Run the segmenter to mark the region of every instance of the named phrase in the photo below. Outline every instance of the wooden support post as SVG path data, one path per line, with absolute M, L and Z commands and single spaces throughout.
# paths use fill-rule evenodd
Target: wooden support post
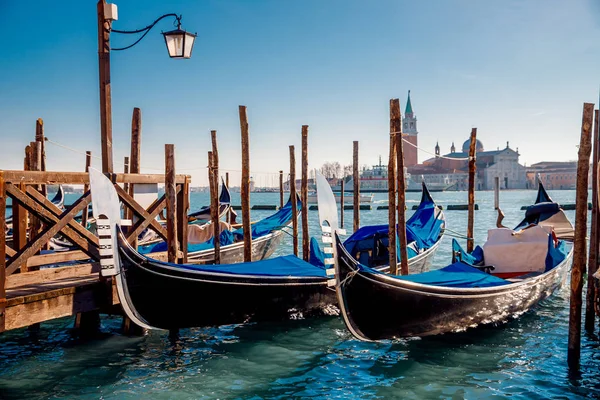
M 82 225 L 83 227 L 87 227 L 88 218 L 89 210 L 89 206 L 88 204 L 83 211 L 82 216 Z M 92 155 L 91 151 L 86 151 L 86 155 L 85 170 L 86 173 L 89 173 L 89 169 L 91 165 L 91 159 Z M 84 187 L 84 194 L 85 192 L 86 194 L 89 189 L 89 184 L 85 184 Z
M 495 177 L 494 180 L 494 209 L 497 210 L 499 209 L 499 196 L 500 190 L 499 177 Z
M 100 324 L 100 316 L 98 311 L 91 311 L 85 312 L 77 313 L 75 317 L 74 328 L 77 333 L 80 337 L 92 337 L 99 332 Z
M 36 122 L 36 129 L 35 140 L 40 144 L 41 152 L 41 159 L 39 165 L 39 171 L 46 171 L 46 161 L 45 144 L 44 129 L 43 120 L 39 117 Z M 47 187 L 44 183 L 41 187 L 41 193 L 45 196 L 47 196 Z
M 6 197 L 4 176 L 4 172 L 0 170 L 0 225 L 4 231 L 0 237 L 0 331 L 5 331 L 5 317 L 6 295 L 6 237 L 5 233 L 6 225 Z
M 344 193 L 345 187 L 344 178 L 342 178 L 341 182 L 341 186 L 340 205 L 340 228 L 344 228 Z
M 12 210 L 13 212 L 13 248 L 18 251 L 24 248 L 27 244 L 28 214 L 27 210 L 19 204 L 13 204 Z M 24 170 L 29 171 L 31 163 L 31 146 L 27 146 L 25 150 L 25 155 Z M 21 182 L 17 186 L 22 192 L 26 192 L 26 184 Z M 26 262 L 19 266 L 22 272 L 26 272 L 27 270 Z
M 188 244 L 187 240 L 188 234 L 188 218 L 187 216 L 189 212 L 189 198 L 190 178 L 186 176 L 183 183 L 178 184 L 179 188 L 177 195 L 177 209 L 178 213 L 177 220 L 177 232 L 179 253 L 178 258 L 178 263 L 187 263 L 188 249 Z
M 220 234 L 218 202 L 218 182 L 215 178 L 215 157 L 213 151 L 208 151 L 208 169 L 209 181 L 210 203 L 211 222 L 213 226 L 214 248 L 214 264 L 220 264 Z
M 360 185 L 359 168 L 358 161 L 359 163 L 358 154 L 358 149 L 359 145 L 358 141 L 353 141 L 353 179 L 354 183 L 353 194 L 354 213 L 353 224 L 353 230 L 356 231 L 360 228 L 360 216 L 359 212 L 360 206 Z
M 174 145 L 172 144 L 165 144 L 165 192 L 167 203 L 167 243 L 168 261 L 174 263 L 177 259 L 178 250 L 177 245 L 177 214 L 176 183 Z
M 593 151 L 592 158 L 592 209 L 590 235 L 589 252 L 587 275 L 587 286 L 585 322 L 584 323 L 585 329 L 590 333 L 594 331 L 596 294 L 596 280 L 593 276 L 597 269 L 598 263 L 599 240 L 598 223 L 598 161 L 599 151 L 598 147 L 600 138 L 599 135 L 599 110 L 594 110 L 594 128 L 592 136 Z
M 303 260 L 307 262 L 309 261 L 309 240 L 308 213 L 308 125 L 302 125 L 302 165 L 301 170 L 302 174 L 301 191 L 301 196 L 302 210 L 301 214 L 302 226 L 302 250 Z
M 571 274 L 570 301 L 569 326 L 568 349 L 568 366 L 573 371 L 578 371 L 580 363 L 581 329 L 581 317 L 583 278 L 586 262 L 587 207 L 589 162 L 591 149 L 591 138 L 594 104 L 584 102 L 580 144 L 578 154 L 576 194 L 576 212 L 573 260 Z
M 231 204 L 227 212 L 226 218 L 226 222 L 229 224 L 233 223 L 232 222 L 231 218 L 232 214 L 231 209 Z M 229 189 L 229 172 L 226 172 L 225 175 L 225 183 L 228 189 Z
M 105 13 L 106 0 L 99 0 L 97 4 L 98 28 L 98 52 L 99 64 L 100 106 L 101 132 L 102 162 L 102 173 L 113 173 L 112 134 L 112 118 L 111 95 L 110 60 L 110 35 L 112 20 L 106 18 Z
M 474 214 L 475 194 L 474 194 L 476 171 L 476 140 L 477 128 L 472 128 L 470 139 L 469 158 L 469 171 L 468 194 L 468 215 L 467 238 L 467 251 L 472 253 L 474 246 Z
M 129 168 L 129 174 L 139 174 L 141 171 L 141 145 L 142 123 L 141 108 L 134 107 L 132 115 L 130 147 Z M 134 221 L 134 214 L 132 210 L 125 206 L 125 218 Z M 134 190 L 135 184 L 131 183 L 128 186 L 127 191 L 132 198 L 134 198 Z M 138 243 L 137 236 L 132 239 L 131 243 L 134 248 L 137 248 Z
M 397 208 L 398 236 L 400 251 L 400 271 L 401 275 L 409 275 L 407 246 L 406 225 L 406 220 L 405 216 L 406 204 L 405 194 L 406 190 L 406 184 L 404 166 L 403 140 L 402 131 L 402 125 L 399 100 L 394 98 L 393 102 L 394 116 L 394 122 L 396 135 L 397 177 L 397 191 L 398 195 Z
M 42 142 L 31 142 L 30 147 L 31 150 L 30 155 L 30 170 L 35 171 L 41 171 L 42 165 Z M 42 231 L 42 221 L 38 218 L 31 214 L 29 224 L 30 226 L 28 240 L 31 241 L 35 237 Z M 26 271 L 39 270 L 39 266 L 30 268 L 26 266 L 21 270 Z M 42 185 L 36 185 L 33 187 L 41 193 Z M 49 245 L 45 244 L 43 249 L 47 249 Z M 40 255 L 40 252 L 35 253 Z
M 293 230 L 292 234 L 293 244 L 293 253 L 296 257 L 298 254 L 298 221 L 296 216 L 297 214 L 297 197 L 296 192 L 295 155 L 295 151 L 294 146 L 289 146 L 290 158 L 290 174 L 289 181 L 290 193 L 290 197 L 292 204 L 292 224 Z
M 280 204 L 280 209 L 283 208 L 284 204 L 284 196 L 283 177 L 283 172 L 281 169 L 279 172 L 279 184 Z
M 389 148 L 388 171 L 388 246 L 390 274 L 397 275 L 397 266 L 398 262 L 396 242 L 397 242 L 396 229 L 396 150 L 396 141 L 397 129 L 396 122 L 400 117 L 399 103 L 397 110 L 394 106 L 392 99 L 390 102 L 390 139 Z
M 124 157 L 124 158 L 124 167 L 123 172 L 128 175 L 129 171 L 130 158 L 127 156 Z M 129 192 L 129 184 L 127 183 L 125 183 L 123 187 L 123 189 L 127 192 Z M 128 218 L 128 215 L 126 215 L 126 218 Z M 128 214 L 127 212 L 126 214 Z
M 242 219 L 244 243 L 244 262 L 248 262 L 252 261 L 252 242 L 250 216 L 250 206 L 249 183 L 250 178 L 249 173 L 250 169 L 249 154 L 249 129 L 246 110 L 246 106 L 239 106 L 239 114 L 241 130 L 242 158 L 242 172 L 241 193 Z

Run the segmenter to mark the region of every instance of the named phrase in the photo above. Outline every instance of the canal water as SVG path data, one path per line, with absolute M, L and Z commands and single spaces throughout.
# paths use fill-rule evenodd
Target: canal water
M 566 364 L 569 294 L 566 286 L 534 310 L 511 322 L 500 326 L 480 327 L 463 333 L 378 343 L 363 343 L 352 338 L 339 317 L 296 319 L 290 321 L 181 330 L 178 337 L 169 337 L 168 333 L 155 331 L 144 337 L 126 337 L 120 334 L 120 318 L 103 317 L 101 334 L 91 340 L 82 340 L 70 334 L 73 319 L 61 319 L 44 324 L 38 332 L 19 330 L 0 334 L 0 399 L 122 399 L 327 398 L 478 399 L 510 397 L 520 399 L 571 398 L 600 398 L 600 343 L 597 337 L 584 335 L 582 343 L 582 368 L 579 374 L 569 373 Z M 501 195 L 501 206 L 506 215 L 504 225 L 515 226 L 524 214 L 519 207 L 533 203 L 535 191 L 503 191 Z M 494 226 L 493 192 L 476 192 L 476 200 L 480 208 L 475 214 L 475 238 L 478 243 L 485 241 L 487 228 Z M 461 233 L 466 232 L 467 211 L 446 211 L 448 228 Z M 467 204 L 466 192 L 433 193 L 438 204 Z M 386 223 L 387 210 L 361 211 L 361 225 Z M 434 268 L 450 263 L 450 238 L 447 234 L 435 258 Z M 252 194 L 252 204 L 278 204 L 278 193 Z M 575 191 L 550 191 L 550 195 L 560 203 L 574 203 Z M 208 203 L 207 194 L 192 194 L 192 209 Z M 311 234 L 317 235 L 318 216 L 316 211 L 309 211 Z M 290 254 L 291 238 L 287 237 L 276 254 Z M 409 208 L 419 201 L 420 193 L 408 193 Z M 386 194 L 376 194 L 373 207 L 386 203 Z M 349 233 L 352 227 L 352 211 L 345 211 L 345 219 Z M 181 304 L 191 309 L 207 308 L 212 304 Z M 259 219 L 272 212 L 254 211 L 251 219 Z M 574 220 L 574 211 L 567 211 L 568 218 Z M 233 204 L 239 204 L 239 198 L 233 193 Z

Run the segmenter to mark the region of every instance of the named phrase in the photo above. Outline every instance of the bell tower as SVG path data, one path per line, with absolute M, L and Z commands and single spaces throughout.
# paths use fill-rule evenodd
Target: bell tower
M 410 94 L 410 89 L 408 95 L 403 123 L 403 135 L 404 139 L 412 144 L 404 147 L 405 166 L 410 167 L 418 164 L 418 153 L 417 149 L 418 143 L 417 119 L 413 111 Z

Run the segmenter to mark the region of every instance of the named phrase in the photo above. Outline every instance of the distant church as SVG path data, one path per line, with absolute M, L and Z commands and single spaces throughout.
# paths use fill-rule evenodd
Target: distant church
M 468 183 L 468 155 L 470 144 L 470 138 L 463 143 L 461 151 L 457 152 L 453 141 L 449 153 L 441 155 L 439 143 L 436 143 L 434 150 L 435 157 L 426 160 L 422 164 L 418 164 L 418 139 L 417 120 L 413 110 L 409 90 L 403 125 L 403 133 L 410 144 L 404 143 L 405 164 L 412 180 L 419 181 L 423 180 L 429 185 L 437 187 L 446 187 L 451 190 L 466 190 Z M 509 142 L 506 143 L 506 148 L 492 151 L 485 151 L 481 141 L 477 138 L 476 143 L 477 172 L 476 177 L 476 190 L 493 190 L 496 176 L 498 177 L 501 189 L 527 189 L 526 168 L 518 163 L 519 156 L 518 149 L 514 150 L 509 147 Z

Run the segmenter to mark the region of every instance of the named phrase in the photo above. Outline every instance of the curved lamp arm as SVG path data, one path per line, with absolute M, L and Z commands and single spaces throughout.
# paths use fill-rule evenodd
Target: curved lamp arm
M 136 41 L 132 44 L 128 46 L 120 48 L 111 48 L 111 50 L 116 51 L 125 50 L 130 48 L 134 46 L 139 43 L 158 22 L 165 18 L 170 17 L 175 17 L 176 20 L 174 24 L 180 29 L 181 23 L 181 16 L 173 13 L 162 15 L 162 16 L 158 18 L 151 24 L 143 28 L 136 30 L 131 31 L 121 30 L 112 29 L 111 32 L 123 34 L 134 34 L 144 32 L 142 36 Z

